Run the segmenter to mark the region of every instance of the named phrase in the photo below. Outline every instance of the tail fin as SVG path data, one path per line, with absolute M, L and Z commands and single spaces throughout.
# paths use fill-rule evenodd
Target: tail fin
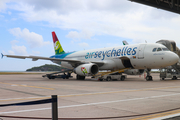
M 55 55 L 64 54 L 65 53 L 57 37 L 55 32 L 53 30 L 52 34 L 53 40 L 54 45 Z

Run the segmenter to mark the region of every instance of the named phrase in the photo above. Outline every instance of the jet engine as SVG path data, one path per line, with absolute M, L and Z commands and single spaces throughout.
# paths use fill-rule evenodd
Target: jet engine
M 87 63 L 89 64 L 84 64 L 80 65 L 74 69 L 74 72 L 79 75 L 81 76 L 85 76 L 97 74 L 99 72 L 99 68 L 96 64 L 92 63 Z
M 130 70 L 125 70 L 124 73 L 128 75 L 139 75 L 143 74 L 145 70 L 143 69 L 128 69 Z

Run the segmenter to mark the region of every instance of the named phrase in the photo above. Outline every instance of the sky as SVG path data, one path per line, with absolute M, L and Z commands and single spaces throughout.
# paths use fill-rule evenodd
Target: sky
M 133 2 L 126 0 L 0 0 L 0 52 L 7 55 L 29 55 L 49 57 L 54 54 L 54 50 L 51 32 L 55 31 L 58 38 L 65 52 L 77 51 L 100 48 L 118 46 L 123 45 L 121 41 L 126 40 L 129 44 L 148 43 L 154 43 L 159 40 L 163 39 L 170 40 L 174 40 L 180 48 L 180 36 L 179 32 L 180 26 L 180 15 L 178 14 L 159 9 Z M 43 60 L 33 61 L 30 59 L 17 59 L 4 57 L 3 59 L 0 59 L 0 71 L 24 71 L 29 68 L 46 64 L 54 64 L 50 61 Z

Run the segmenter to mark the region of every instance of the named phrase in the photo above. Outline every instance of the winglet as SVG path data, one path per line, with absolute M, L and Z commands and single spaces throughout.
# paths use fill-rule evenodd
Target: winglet
M 2 55 L 1 59 L 5 56 L 1 53 L 1 57 Z

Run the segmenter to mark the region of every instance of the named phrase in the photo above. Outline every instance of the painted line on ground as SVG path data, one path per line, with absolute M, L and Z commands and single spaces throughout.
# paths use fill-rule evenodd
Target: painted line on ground
M 159 120 L 172 117 L 180 115 L 180 110 L 173 110 L 175 111 L 171 111 L 157 114 L 150 115 L 142 117 L 131 119 L 132 120 Z
M 176 113 L 173 114 L 162 117 L 161 117 L 150 119 L 148 120 L 160 120 L 170 118 L 178 116 L 180 116 L 180 110 L 179 112 L 175 114 Z
M 34 86 L 22 85 L 18 84 L 8 83 L 0 82 L 0 84 L 4 84 L 14 86 L 29 87 L 43 89 L 54 90 L 54 88 L 48 88 L 44 87 Z
M 180 88 L 180 86 L 168 86 L 170 87 L 165 87 L 153 88 L 139 89 L 124 90 L 120 91 L 116 91 L 102 92 L 89 93 L 79 94 L 74 94 L 62 95 L 58 95 L 58 97 L 66 97 L 81 96 L 93 95 L 106 94 L 112 94 L 117 93 L 132 92 L 142 91 L 155 90 L 160 90 L 167 89 L 176 88 Z M 13 101 L 17 100 L 15 101 L 21 100 L 25 100 L 40 99 L 44 99 L 51 98 L 50 96 L 46 96 L 44 97 L 34 97 L 20 98 L 14 98 L 4 99 L 0 99 L 0 102 L 9 101 Z
M 134 101 L 138 100 L 151 99 L 165 97 L 173 96 L 178 95 L 180 95 L 180 93 L 176 93 L 176 94 L 163 95 L 157 96 L 144 97 L 140 98 L 126 99 L 122 100 L 110 101 L 101 102 L 93 103 L 88 103 L 75 105 L 61 106 L 57 107 L 60 109 L 66 108 L 79 107 L 85 106 L 98 105 L 104 104 L 115 103 L 123 102 Z M 44 108 L 34 109 L 24 110 L 14 111 L 4 112 L 0 112 L 0 114 L 8 114 L 15 113 L 28 112 L 35 111 L 46 110 L 51 109 L 51 107 L 49 108 Z

